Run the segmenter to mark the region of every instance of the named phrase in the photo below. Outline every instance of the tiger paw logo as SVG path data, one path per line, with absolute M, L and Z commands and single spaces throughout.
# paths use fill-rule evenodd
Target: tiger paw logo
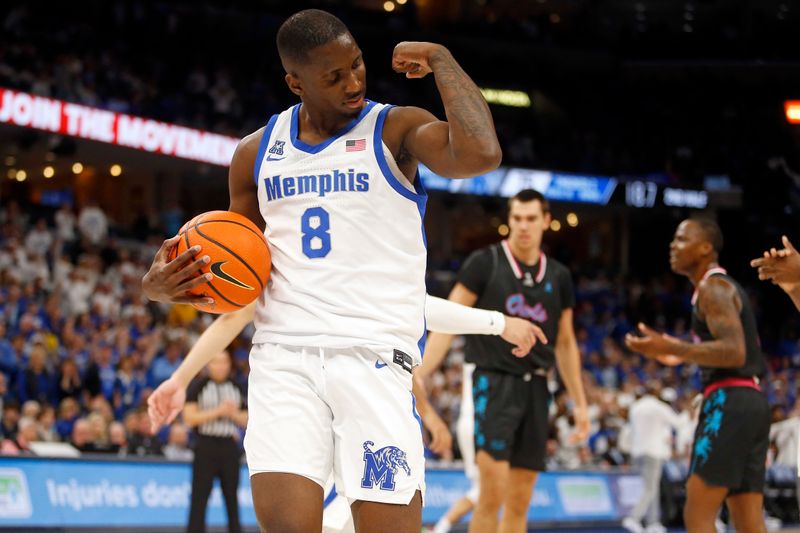
M 386 446 L 374 452 L 371 448 L 375 443 L 371 441 L 365 441 L 363 445 L 363 460 L 365 464 L 364 474 L 361 483 L 362 488 L 373 489 L 376 483 L 381 490 L 391 491 L 395 490 L 395 477 L 401 469 L 410 477 L 411 470 L 407 462 L 406 453 L 397 447 L 393 446 Z
M 21 470 L 14 468 L 2 468 L 0 471 L 0 518 L 28 518 L 32 516 L 32 507 L 30 495 L 25 474 Z

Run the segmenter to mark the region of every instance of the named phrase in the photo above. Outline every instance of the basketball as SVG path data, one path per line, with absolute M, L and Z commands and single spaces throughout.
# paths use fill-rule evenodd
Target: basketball
M 171 260 L 196 244 L 202 247 L 200 255 L 208 255 L 212 260 L 200 270 L 202 274 L 210 272 L 215 276 L 212 280 L 192 290 L 190 294 L 214 298 L 215 303 L 211 304 L 192 304 L 198 309 L 206 312 L 218 314 L 227 313 L 244 307 L 256 299 L 264 289 L 269 278 L 271 269 L 271 258 L 268 244 L 264 235 L 253 222 L 239 214 L 227 211 L 210 211 L 199 215 L 187 222 L 179 231 L 181 238 L 171 255 Z

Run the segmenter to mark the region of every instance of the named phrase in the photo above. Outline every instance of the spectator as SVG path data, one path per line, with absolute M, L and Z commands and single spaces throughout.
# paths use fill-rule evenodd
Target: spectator
M 53 403 L 56 396 L 54 380 L 51 374 L 45 366 L 46 356 L 44 346 L 40 344 L 35 344 L 30 353 L 27 367 L 20 376 L 18 382 L 18 399 L 23 402 L 33 398 L 41 403 Z
M 150 422 L 145 408 L 141 408 L 136 413 L 136 421 L 135 430 L 129 436 L 127 454 L 136 456 L 157 455 L 163 455 L 161 443 L 156 436 L 150 435 Z
M 666 529 L 661 524 L 660 499 L 660 482 L 664 462 L 672 456 L 672 432 L 681 424 L 678 416 L 659 396 L 663 390 L 659 381 L 652 381 L 647 384 L 646 394 L 630 407 L 630 416 L 632 451 L 635 466 L 641 471 L 644 483 L 644 491 L 640 496 L 639 501 L 622 523 L 624 529 L 636 533 L 642 533 L 646 530 L 642 527 L 641 520 L 647 515 L 647 533 L 666 533 Z
M 36 420 L 28 417 L 22 417 L 19 421 L 19 430 L 15 439 L 14 442 L 20 453 L 27 454 L 31 454 L 33 453 L 30 447 L 30 444 L 39 440 L 39 429 Z
M 104 343 L 93 350 L 92 356 L 93 360 L 86 372 L 84 385 L 90 397 L 93 398 L 100 395 L 109 400 L 113 398 L 114 387 L 116 376 L 112 360 L 113 356 L 113 351 L 111 346 Z
M 83 386 L 78 367 L 74 360 L 70 359 L 64 359 L 61 363 L 61 367 L 58 375 L 57 396 L 60 401 L 66 398 L 72 398 L 80 400 L 83 389 Z
M 42 407 L 37 419 L 39 434 L 40 441 L 51 442 L 56 442 L 61 440 L 55 426 L 56 422 L 55 409 L 52 405 L 46 405 Z
M 117 454 L 121 456 L 127 455 L 128 444 L 127 437 L 127 433 L 124 426 L 121 422 L 115 421 L 109 425 L 109 439 L 112 449 L 115 449 Z
M 58 412 L 58 417 L 56 423 L 56 430 L 58 434 L 62 439 L 67 440 L 73 433 L 74 426 L 80 415 L 80 409 L 77 399 L 70 397 L 66 397 L 59 403 Z
M 38 219 L 34 228 L 29 231 L 25 239 L 25 248 L 27 252 L 44 258 L 50 251 L 53 241 L 53 237 L 52 233 L 48 228 L 45 219 Z
M 156 387 L 171 376 L 177 369 L 181 362 L 183 356 L 181 343 L 172 340 L 167 346 L 162 355 L 156 358 L 152 366 L 150 383 L 152 387 Z
M 90 422 L 84 418 L 78 418 L 75 422 L 72 429 L 70 443 L 82 453 L 91 453 L 95 452 L 94 439 L 93 431 Z
M 127 356 L 120 359 L 113 387 L 113 405 L 117 418 L 121 417 L 123 413 L 139 405 L 144 383 L 138 379 L 134 371 L 134 361 L 132 357 Z
M 2 419 L 0 422 L 0 432 L 3 438 L 14 440 L 18 429 L 18 424 L 20 417 L 20 406 L 16 400 L 11 400 L 3 403 Z
M 99 207 L 94 202 L 90 201 L 80 212 L 78 219 L 78 226 L 82 237 L 92 246 L 97 246 L 103 242 L 107 236 L 108 230 L 108 220 L 103 210 Z
M 194 457 L 194 452 L 188 446 L 189 434 L 188 429 L 185 425 L 178 423 L 173 423 L 170 429 L 167 444 L 164 448 L 164 455 L 167 459 L 177 461 L 191 461 Z

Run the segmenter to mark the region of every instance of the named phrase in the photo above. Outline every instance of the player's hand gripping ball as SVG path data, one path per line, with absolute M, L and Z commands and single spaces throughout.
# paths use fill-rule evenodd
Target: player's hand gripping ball
M 185 224 L 179 231 L 181 238 L 172 251 L 170 260 L 195 245 L 202 246 L 200 254 L 209 256 L 211 260 L 201 271 L 200 276 L 209 272 L 214 275 L 213 279 L 191 290 L 189 294 L 213 298 L 214 304 L 192 304 L 198 309 L 206 312 L 220 314 L 234 311 L 246 306 L 257 298 L 265 288 L 271 272 L 271 257 L 268 244 L 264 235 L 255 224 L 242 215 L 227 211 L 212 211 L 200 214 Z

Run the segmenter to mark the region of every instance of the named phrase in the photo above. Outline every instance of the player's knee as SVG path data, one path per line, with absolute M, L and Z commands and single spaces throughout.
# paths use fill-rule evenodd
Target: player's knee
M 478 500 L 478 505 L 482 507 L 486 507 L 499 509 L 505 499 L 506 491 L 505 484 L 496 479 L 482 477 L 480 483 L 480 492 Z
M 530 498 L 526 497 L 526 495 L 511 491 L 506 499 L 504 503 L 505 512 L 506 512 L 512 515 L 527 515 L 530 503 Z

